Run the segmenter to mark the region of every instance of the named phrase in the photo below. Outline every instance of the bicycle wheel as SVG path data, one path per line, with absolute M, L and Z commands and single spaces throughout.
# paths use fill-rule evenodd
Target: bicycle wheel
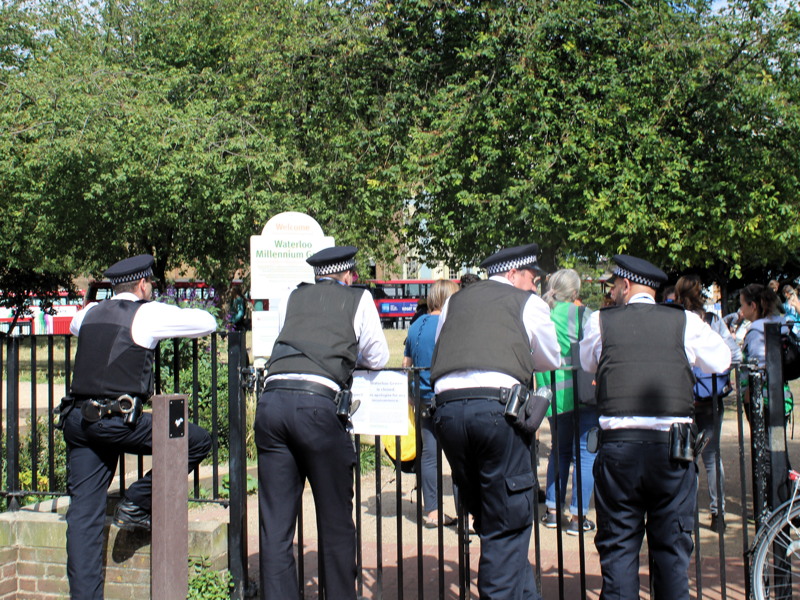
M 800 598 L 800 590 L 797 586 L 800 582 L 800 503 L 795 502 L 789 515 L 789 502 L 782 506 L 772 515 L 755 541 L 751 569 L 753 593 L 753 600 L 787 600 L 793 598 Z M 795 590 L 793 597 L 793 586 Z

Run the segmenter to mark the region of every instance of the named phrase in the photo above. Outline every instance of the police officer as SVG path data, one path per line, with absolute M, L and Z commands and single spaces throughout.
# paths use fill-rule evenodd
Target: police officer
M 481 539 L 478 587 L 480 598 L 527 600 L 539 597 L 528 555 L 533 516 L 534 486 L 529 437 L 515 428 L 504 414 L 504 400 L 513 388 L 529 390 L 534 370 L 549 371 L 560 365 L 560 350 L 548 305 L 532 292 L 538 269 L 536 243 L 502 250 L 481 262 L 490 278 L 471 284 L 449 298 L 442 311 L 431 371 L 436 397 L 434 420 L 435 432 L 451 466 L 455 482 L 474 521 L 474 527 Z
M 103 302 L 91 304 L 75 315 L 70 326 L 71 333 L 79 337 L 70 394 L 74 401 L 62 404 L 60 418 L 67 447 L 69 507 L 67 513 L 67 570 L 72 600 L 98 600 L 103 598 L 103 537 L 108 489 L 121 453 L 152 454 L 152 419 L 150 413 L 141 412 L 142 403 L 152 395 L 154 350 L 159 340 L 174 337 L 198 337 L 207 335 L 217 329 L 214 317 L 206 311 L 150 302 L 153 286 L 152 255 L 140 255 L 117 262 L 105 272 L 113 287 L 114 297 Z M 149 472 L 127 489 L 115 512 L 114 523 L 125 529 L 150 529 L 152 478 Z M 189 471 L 198 465 L 211 449 L 209 433 L 189 423 Z
M 693 457 L 693 365 L 708 373 L 726 371 L 732 356 L 724 341 L 698 315 L 684 310 L 679 304 L 655 304 L 655 292 L 667 279 L 664 272 L 645 260 L 627 255 L 616 255 L 614 261 L 612 297 L 616 305 L 591 314 L 580 348 L 583 369 L 596 373 L 597 401 L 600 429 L 600 448 L 594 465 L 596 514 L 598 530 L 594 540 L 600 557 L 603 580 L 601 599 L 639 598 L 639 553 L 645 531 L 654 568 L 653 585 L 659 600 L 689 599 L 688 568 L 692 548 L 697 486 L 697 469 Z
M 321 561 L 326 597 L 337 600 L 355 600 L 356 558 L 356 534 L 353 519 L 353 479 L 356 455 L 347 427 L 347 398 L 355 366 L 378 370 L 388 362 L 389 350 L 373 300 L 368 291 L 349 287 L 356 277 L 355 246 L 325 248 L 307 259 L 315 274 L 315 284 L 302 284 L 292 292 L 285 307 L 285 317 L 269 362 L 265 391 L 258 401 L 255 422 L 255 439 L 258 451 L 260 527 L 260 568 L 261 598 L 267 600 L 287 600 L 300 597 L 292 543 L 305 480 L 309 480 L 315 501 Z

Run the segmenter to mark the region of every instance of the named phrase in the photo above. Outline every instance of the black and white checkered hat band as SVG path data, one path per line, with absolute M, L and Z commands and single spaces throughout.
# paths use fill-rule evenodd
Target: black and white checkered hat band
M 318 277 L 342 272 L 350 270 L 355 268 L 356 264 L 356 260 L 347 261 L 318 266 L 314 266 L 314 274 Z
M 632 272 L 617 265 L 614 270 L 614 275 L 624 279 L 627 279 L 635 283 L 647 286 L 656 289 L 660 288 L 660 283 L 656 281 Z
M 526 256 L 502 262 L 487 266 L 487 272 L 489 276 L 499 273 L 504 273 L 514 268 L 518 268 L 524 266 L 536 266 L 536 256 Z
M 145 270 L 120 276 L 116 277 L 110 277 L 109 279 L 112 285 L 115 286 L 119 284 L 137 281 L 141 279 L 151 277 L 153 276 L 153 272 L 151 266 Z

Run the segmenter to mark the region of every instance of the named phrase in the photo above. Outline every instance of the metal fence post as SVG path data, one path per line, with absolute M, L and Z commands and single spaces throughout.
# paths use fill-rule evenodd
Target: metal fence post
M 246 451 L 246 415 L 244 394 L 240 382 L 241 369 L 246 366 L 245 336 L 241 332 L 233 331 L 228 336 L 228 380 L 230 432 L 229 463 L 230 515 L 228 535 L 228 547 L 229 565 L 233 586 L 231 600 L 242 600 L 245 596 L 248 582 L 247 515 L 247 497 L 246 482 L 247 478 Z
M 785 432 L 786 426 L 784 400 L 784 394 L 780 324 L 770 323 L 765 325 L 766 368 L 769 404 L 767 414 L 765 418 L 767 422 L 767 433 L 770 461 L 768 496 L 768 504 L 771 510 L 778 506 L 789 497 L 789 491 L 787 474 L 789 469 Z
M 19 509 L 19 500 L 13 493 L 19 491 L 19 347 L 19 338 L 15 336 L 8 336 L 7 341 L 7 419 L 6 448 L 7 488 L 11 493 L 8 509 L 13 511 Z
M 153 415 L 152 439 L 153 455 L 152 534 L 151 547 L 151 597 L 155 600 L 183 600 L 188 594 L 188 520 L 187 483 L 184 477 L 188 462 L 188 404 L 186 395 L 158 395 L 152 397 Z

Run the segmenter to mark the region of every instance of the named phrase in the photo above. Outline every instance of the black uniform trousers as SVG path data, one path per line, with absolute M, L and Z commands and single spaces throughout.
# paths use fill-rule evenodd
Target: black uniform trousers
M 469 512 L 473 516 L 475 529 L 481 540 L 478 582 L 479 597 L 483 600 L 532 600 L 540 597 L 536 589 L 533 571 L 528 557 L 533 518 L 534 486 L 530 447 L 524 436 L 509 424 L 504 415 L 504 406 L 496 399 L 467 399 L 451 401 L 437 406 L 434 415 L 434 428 L 440 444 L 450 464 L 455 482 Z
M 67 446 L 68 489 L 70 504 L 66 515 L 67 527 L 67 572 L 70 585 L 71 600 L 103 600 L 103 568 L 104 530 L 108 488 L 113 478 L 121 453 L 152 455 L 152 417 L 150 413 L 142 413 L 135 426 L 124 424 L 122 416 L 117 415 L 104 418 L 94 423 L 88 423 L 83 420 L 79 408 L 73 408 L 67 416 L 63 433 Z M 189 472 L 208 455 L 211 448 L 211 437 L 205 430 L 190 423 L 188 429 Z M 149 472 L 126 490 L 125 498 L 147 511 L 151 511 L 152 476 Z
M 653 596 L 659 600 L 689 600 L 688 571 L 692 550 L 697 487 L 697 468 L 695 464 L 675 461 L 669 458 L 669 447 L 667 442 L 613 441 L 603 443 L 594 464 L 595 502 L 597 521 L 596 547 L 599 553 L 603 580 L 601 600 L 635 600 L 640 597 L 639 560 L 643 537 L 647 534 L 649 552 L 653 560 Z
M 329 600 L 354 600 L 356 573 L 356 533 L 353 518 L 353 480 L 356 455 L 351 438 L 335 411 L 336 407 L 331 399 L 306 392 L 290 390 L 274 390 L 263 393 L 258 402 L 254 427 L 258 458 L 260 526 L 259 531 L 260 548 L 259 552 L 261 595 L 262 600 L 292 600 L 300 597 L 293 543 L 305 480 L 309 480 L 315 503 L 321 565 L 324 576 L 326 596 Z

